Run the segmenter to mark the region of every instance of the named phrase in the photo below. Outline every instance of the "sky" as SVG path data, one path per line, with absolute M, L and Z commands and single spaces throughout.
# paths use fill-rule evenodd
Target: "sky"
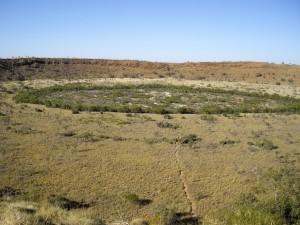
M 300 0 L 294 0 L 136 0 L 0 0 L 0 57 L 66 57 L 89 58 L 131 59 L 168 62 L 201 61 L 263 61 L 267 62 L 300 64 Z

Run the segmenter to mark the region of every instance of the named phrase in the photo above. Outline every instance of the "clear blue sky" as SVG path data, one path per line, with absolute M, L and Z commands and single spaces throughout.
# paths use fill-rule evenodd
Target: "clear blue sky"
M 55 0 L 0 0 L 0 57 L 34 56 L 41 57 L 76 57 L 126 59 L 139 59 L 143 60 L 176 62 L 187 61 L 225 61 L 246 60 L 293 63 L 300 64 L 300 0 L 179 0 Z

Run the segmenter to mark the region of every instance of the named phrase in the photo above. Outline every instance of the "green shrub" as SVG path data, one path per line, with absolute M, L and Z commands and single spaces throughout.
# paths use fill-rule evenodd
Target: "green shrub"
M 181 114 L 192 114 L 196 112 L 191 108 L 185 107 L 181 107 L 179 108 L 178 108 L 177 112 Z
M 169 110 L 163 107 L 155 107 L 154 109 L 153 107 L 153 111 L 154 113 L 163 114 L 163 115 L 171 113 L 172 111 Z
M 181 144 L 185 145 L 187 144 L 191 145 L 201 140 L 202 139 L 195 134 L 192 134 L 184 136 L 179 140 Z
M 272 198 L 264 204 L 264 208 L 277 215 L 284 220 L 286 224 L 290 225 L 299 224 L 300 222 L 300 179 L 299 172 L 292 168 L 285 168 L 278 171 L 273 171 L 269 176 L 272 183 L 270 185 L 274 184 L 275 192 Z
M 141 199 L 137 194 L 131 193 L 129 193 L 124 196 L 126 200 L 135 205 L 142 206 L 148 205 L 148 204 L 152 203 L 152 200 L 148 199 Z
M 124 196 L 126 200 L 133 204 L 138 205 L 140 205 L 140 199 L 138 195 L 133 193 L 129 193 Z
M 170 123 L 169 122 L 161 121 L 162 122 L 158 122 L 157 125 L 158 127 L 162 128 L 166 128 L 175 129 L 179 128 L 179 125 Z
M 224 110 L 218 106 L 212 105 L 210 106 L 206 106 L 202 108 L 201 107 L 201 112 L 208 114 L 221 114 L 227 111 L 225 110 Z

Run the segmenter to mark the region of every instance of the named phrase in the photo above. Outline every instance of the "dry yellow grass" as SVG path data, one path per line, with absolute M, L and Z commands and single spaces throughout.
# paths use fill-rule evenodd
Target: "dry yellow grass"
M 173 119 L 166 119 L 163 115 L 151 114 L 138 114 L 131 116 L 119 113 L 93 113 L 85 112 L 73 115 L 70 111 L 29 104 L 17 104 L 12 101 L 13 94 L 2 91 L 0 98 L 0 168 L 1 174 L 0 187 L 10 186 L 29 193 L 30 197 L 40 201 L 52 194 L 58 194 L 78 201 L 82 200 L 91 204 L 89 208 L 76 210 L 90 216 L 95 216 L 110 221 L 122 220 L 127 221 L 139 217 L 151 218 L 160 207 L 170 207 L 179 212 L 189 212 L 192 203 L 194 213 L 198 216 L 204 216 L 229 205 L 242 193 L 254 188 L 263 173 L 270 168 L 291 164 L 299 168 L 300 115 L 248 114 L 228 117 L 222 116 L 204 117 L 200 115 L 173 115 Z M 150 204 L 143 206 L 133 205 L 124 198 L 125 193 L 135 193 L 142 198 L 153 200 Z M 174 140 L 178 139 L 193 133 L 202 139 L 192 144 L 174 144 Z M 268 150 L 250 144 L 260 140 L 271 140 L 278 149 Z M 177 129 L 160 128 L 157 124 L 160 120 L 180 125 Z M 12 89 L 14 84 L 10 83 L 5 86 Z

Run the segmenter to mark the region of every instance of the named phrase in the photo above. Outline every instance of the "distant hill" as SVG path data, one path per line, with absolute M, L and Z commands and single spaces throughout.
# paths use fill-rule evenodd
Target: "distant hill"
M 282 84 L 300 86 L 300 65 L 276 64 L 257 62 L 204 62 L 194 63 L 190 62 L 184 63 L 165 63 L 141 61 L 129 60 L 84 59 L 54 58 L 19 58 L 17 59 L 0 59 L 0 80 L 16 80 L 39 79 L 67 79 L 90 78 L 107 78 L 112 77 L 125 78 L 171 78 L 201 80 L 228 81 L 234 82 L 238 81 L 254 83 Z

